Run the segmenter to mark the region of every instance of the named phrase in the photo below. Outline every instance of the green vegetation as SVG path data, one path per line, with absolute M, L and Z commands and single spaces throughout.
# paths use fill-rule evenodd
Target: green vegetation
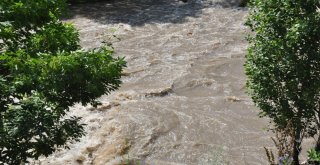
M 84 134 L 84 126 L 80 121 L 80 117 L 67 117 L 66 113 L 70 107 L 79 102 L 84 105 L 89 104 L 98 105 L 96 98 L 104 94 L 109 93 L 119 87 L 122 68 L 126 65 L 122 58 L 113 58 L 111 49 L 105 48 L 87 51 L 80 50 L 78 32 L 71 24 L 59 22 L 59 18 L 64 10 L 65 0 L 0 0 L 0 7 L 0 164 L 18 164 L 26 162 L 28 158 L 36 159 L 40 156 L 47 156 L 53 153 L 57 147 L 66 147 L 67 143 L 77 140 Z
M 293 164 L 299 165 L 299 154 L 301 150 L 301 144 L 304 138 L 309 137 L 314 137 L 319 133 L 320 123 L 320 51 L 319 47 L 320 39 L 320 15 L 318 7 L 320 4 L 319 0 L 252 0 L 250 6 L 250 12 L 247 24 L 253 32 L 248 39 L 250 44 L 246 58 L 245 66 L 245 70 L 248 77 L 247 83 L 248 91 L 256 105 L 261 109 L 261 116 L 268 116 L 274 124 L 274 131 L 278 132 L 290 128 L 294 133 L 284 134 L 291 137 L 293 144 L 288 153 L 293 159 Z M 320 139 L 318 139 L 317 146 L 314 147 L 316 151 L 320 151 Z M 285 155 L 277 155 L 282 158 Z
M 318 152 L 314 149 L 312 149 L 308 151 L 308 155 L 309 161 L 315 164 L 319 164 L 320 162 L 320 152 Z

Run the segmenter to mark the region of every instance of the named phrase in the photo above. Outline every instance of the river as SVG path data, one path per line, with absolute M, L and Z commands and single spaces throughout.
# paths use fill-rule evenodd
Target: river
M 246 37 L 248 29 L 243 25 L 247 14 L 247 9 L 238 7 L 239 2 L 235 0 L 190 0 L 186 3 L 170 0 L 113 0 L 113 1 L 90 3 L 71 6 L 70 17 L 67 21 L 73 23 L 79 29 L 81 37 L 81 45 L 85 48 L 95 48 L 112 42 L 117 56 L 125 57 L 128 63 L 123 75 L 123 83 L 120 89 L 107 96 L 102 96 L 99 100 L 104 104 L 97 109 L 78 105 L 72 108 L 71 115 L 77 115 L 83 117 L 83 122 L 87 124 L 86 130 L 87 134 L 81 141 L 70 145 L 70 150 L 62 150 L 43 160 L 41 164 L 87 164 L 102 165 L 109 164 L 113 165 L 127 159 L 136 160 L 137 164 L 162 165 L 203 165 L 212 164 L 251 165 L 268 164 L 264 151 L 263 146 L 273 146 L 270 138 L 272 134 L 267 132 L 268 120 L 257 117 L 259 112 L 245 92 L 245 79 L 243 64 L 247 46 Z

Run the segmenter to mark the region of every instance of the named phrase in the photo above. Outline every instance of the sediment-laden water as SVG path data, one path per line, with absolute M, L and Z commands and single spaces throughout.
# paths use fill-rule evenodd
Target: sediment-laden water
M 74 23 L 80 31 L 82 46 L 86 48 L 96 48 L 111 41 L 118 56 L 124 56 L 128 63 L 124 73 L 122 88 L 108 96 L 104 96 L 100 98 L 103 105 L 97 109 L 76 105 L 70 114 L 83 117 L 83 122 L 87 124 L 87 135 L 79 142 L 71 145 L 71 150 L 63 150 L 42 161 L 42 164 L 92 164 L 99 165 L 119 163 L 123 159 L 137 159 L 144 163 L 154 165 L 196 165 L 219 164 L 252 165 L 267 164 L 263 146 L 272 146 L 269 133 L 262 129 L 267 127 L 267 120 L 257 117 L 258 111 L 245 93 L 245 79 L 243 65 L 247 44 L 244 22 L 247 12 L 246 8 L 238 8 L 239 1 L 223 0 L 216 0 L 190 1 L 186 3 L 175 1 L 153 0 L 146 1 L 140 0 L 115 0 L 111 1 L 75 5 L 71 7 L 70 18 L 66 21 Z

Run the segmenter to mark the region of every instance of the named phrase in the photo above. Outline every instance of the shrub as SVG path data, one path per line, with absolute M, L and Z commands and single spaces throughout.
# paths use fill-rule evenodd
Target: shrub
M 308 155 L 309 163 L 314 164 L 319 164 L 320 162 L 320 153 L 315 150 L 316 149 L 312 149 L 308 151 Z
M 112 58 L 113 50 L 106 48 L 87 51 L 80 50 L 78 32 L 71 24 L 59 22 L 59 18 L 64 11 L 65 0 L 0 0 L 0 7 L 0 164 L 18 164 L 26 162 L 28 158 L 38 159 L 39 156 L 47 156 L 53 153 L 57 147 L 67 147 L 67 143 L 77 140 L 84 134 L 84 126 L 80 121 L 79 117 L 67 117 L 66 113 L 77 101 L 84 105 L 89 104 L 98 105 L 96 98 L 104 94 L 109 93 L 119 87 L 122 69 L 125 65 L 123 58 Z
M 320 51 L 319 47 L 320 39 L 320 15 L 318 9 L 320 2 L 316 0 L 252 0 L 250 6 L 250 12 L 247 24 L 253 32 L 248 39 L 250 45 L 246 56 L 245 71 L 248 77 L 247 84 L 248 92 L 257 106 L 261 109 L 261 116 L 266 116 L 270 118 L 276 129 L 283 130 L 290 122 L 294 133 L 293 156 L 294 164 L 299 164 L 299 154 L 301 150 L 301 144 L 304 137 L 313 137 L 319 132 L 320 122 Z M 320 141 L 319 139 L 315 150 L 320 150 Z

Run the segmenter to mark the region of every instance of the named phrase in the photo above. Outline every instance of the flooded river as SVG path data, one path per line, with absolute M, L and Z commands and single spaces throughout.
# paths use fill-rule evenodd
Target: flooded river
M 83 122 L 87 124 L 87 134 L 79 143 L 70 144 L 71 150 L 61 150 L 49 158 L 43 160 L 41 164 L 74 165 L 78 164 L 95 165 L 116 164 L 126 159 L 139 160 L 139 164 L 162 165 L 218 165 L 222 164 L 243 165 L 252 165 L 267 164 L 263 146 L 272 146 L 270 135 L 265 129 L 268 123 L 266 119 L 260 119 L 257 115 L 259 111 L 245 93 L 245 78 L 243 66 L 247 43 L 245 39 L 247 29 L 243 24 L 247 13 L 247 9 L 237 7 L 239 1 L 223 0 L 190 0 L 186 3 L 178 1 L 152 0 L 116 0 L 112 1 L 76 5 L 71 7 L 70 18 L 66 21 L 74 23 L 80 31 L 82 47 L 93 48 L 112 42 L 116 55 L 125 57 L 128 63 L 124 73 L 122 88 L 108 96 L 103 96 L 99 100 L 104 104 L 97 109 L 90 107 L 75 106 L 71 113 L 83 117 Z

